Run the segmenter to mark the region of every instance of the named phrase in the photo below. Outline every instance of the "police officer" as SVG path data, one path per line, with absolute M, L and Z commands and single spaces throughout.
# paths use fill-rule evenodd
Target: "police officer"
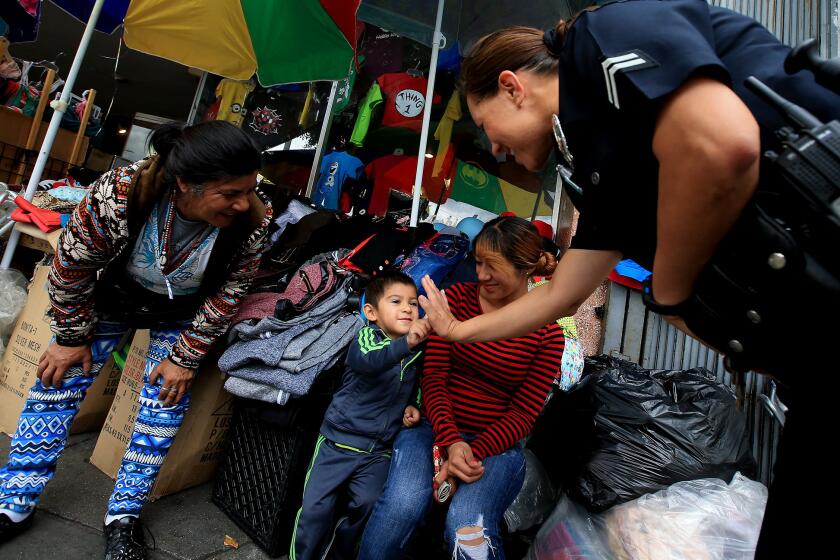
M 451 340 L 469 342 L 517 337 L 555 318 L 573 314 L 622 258 L 631 258 L 653 271 L 648 305 L 686 330 L 679 316 L 709 260 L 739 219 L 765 177 L 760 171 L 763 151 L 778 144 L 773 132 L 784 124 L 781 115 L 743 86 L 751 74 L 824 121 L 840 118 L 840 96 L 816 84 L 811 73 L 785 74 L 782 63 L 790 50 L 752 19 L 699 0 L 625 0 L 589 10 L 547 32 L 525 27 L 507 28 L 480 39 L 462 65 L 462 79 L 472 119 L 489 136 L 495 154 L 507 154 L 532 171 L 539 171 L 559 145 L 559 162 L 572 171 L 571 180 L 583 192 L 573 200 L 580 213 L 576 234 L 550 282 L 503 309 L 459 324 L 448 311 L 444 296 L 428 278 L 423 281 L 429 299 L 420 299 L 437 333 Z M 792 341 L 793 329 L 814 326 L 801 335 L 817 348 L 836 337 L 837 328 L 819 328 L 804 321 L 818 317 L 815 309 L 837 308 L 837 300 L 793 307 L 799 313 L 776 319 L 779 330 L 766 329 L 758 364 L 793 387 L 785 399 L 790 407 L 758 550 L 758 557 L 772 557 L 780 551 L 775 541 L 789 532 L 805 511 L 816 511 L 815 490 L 801 491 L 810 454 L 806 436 L 832 422 L 804 391 L 807 369 L 828 368 Z M 778 261 L 753 274 L 771 274 Z

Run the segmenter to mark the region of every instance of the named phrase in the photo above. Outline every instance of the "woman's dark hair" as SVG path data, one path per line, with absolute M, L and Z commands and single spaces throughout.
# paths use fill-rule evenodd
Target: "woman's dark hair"
M 475 242 L 476 251 L 498 253 L 519 270 L 541 276 L 552 275 L 557 265 L 557 259 L 552 253 L 545 251 L 543 241 L 536 227 L 529 221 L 519 217 L 506 216 L 496 218 L 488 222 L 476 237 Z
M 260 169 L 262 164 L 260 148 L 256 144 L 246 133 L 231 123 L 224 121 L 211 121 L 191 126 L 186 126 L 180 123 L 168 123 L 156 128 L 150 136 L 149 143 L 159 157 L 165 171 L 167 180 L 174 181 L 177 176 L 190 185 L 199 188 L 207 182 L 242 177 Z
M 521 26 L 513 26 L 488 34 L 477 41 L 461 64 L 461 88 L 466 95 L 473 96 L 478 102 L 498 92 L 498 78 L 502 71 L 528 70 L 540 74 L 558 74 L 559 55 L 567 33 L 579 15 L 597 7 L 593 6 L 580 12 L 568 20 L 560 20 L 552 30 L 546 32 L 536 28 Z

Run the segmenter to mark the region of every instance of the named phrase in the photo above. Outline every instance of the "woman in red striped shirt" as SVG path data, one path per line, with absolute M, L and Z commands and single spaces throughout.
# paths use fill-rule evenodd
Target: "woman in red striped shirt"
M 504 558 L 499 529 L 505 511 L 520 490 L 525 474 L 525 462 L 520 441 L 530 432 L 560 366 L 564 344 L 563 330 L 555 322 L 519 338 L 470 344 L 453 343 L 436 336 L 429 337 L 421 383 L 424 417 L 421 425 L 397 435 L 388 481 L 367 525 L 360 549 L 359 560 L 400 558 L 415 528 L 421 524 L 432 503 L 433 477 L 437 483 L 452 477 L 458 485 L 447 514 L 445 538 L 453 558 Z M 500 308 L 526 294 L 530 275 L 550 275 L 557 263 L 552 254 L 544 252 L 538 231 L 528 220 L 505 216 L 487 223 L 475 241 L 476 265 L 479 283 L 456 284 L 446 291 L 451 312 L 462 321 Z M 433 475 L 432 446 L 438 446 L 446 459 L 439 475 Z

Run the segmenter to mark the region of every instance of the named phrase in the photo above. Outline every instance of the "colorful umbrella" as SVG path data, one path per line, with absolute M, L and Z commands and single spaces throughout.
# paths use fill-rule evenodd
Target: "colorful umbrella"
M 125 42 L 131 48 L 234 79 L 247 79 L 256 73 L 262 85 L 322 80 L 337 80 L 347 77 L 355 46 L 355 15 L 361 0 L 301 0 L 277 2 L 262 0 L 177 0 L 131 0 L 125 20 Z
M 362 0 L 301 0 L 287 1 L 249 0 L 106 0 L 96 23 L 96 29 L 109 34 L 125 22 L 124 40 L 130 48 L 233 79 L 247 80 L 255 74 L 264 86 L 297 82 L 346 79 L 355 53 L 356 37 L 356 13 Z M 89 19 L 95 0 L 52 0 L 55 4 L 83 22 Z M 37 25 L 38 0 L 2 0 L 4 4 L 16 5 L 14 12 Z M 29 40 L 34 39 L 32 28 L 27 35 Z

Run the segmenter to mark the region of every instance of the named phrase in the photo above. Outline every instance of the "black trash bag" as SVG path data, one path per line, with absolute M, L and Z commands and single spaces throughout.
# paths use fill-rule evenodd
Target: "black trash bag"
M 718 382 L 708 370 L 701 367 L 683 371 L 647 370 L 636 364 L 605 356 L 587 359 L 582 384 L 565 397 L 555 395 L 541 418 L 528 444 L 561 486 L 567 488 L 574 499 L 592 511 L 603 511 L 613 506 L 665 488 L 676 482 L 704 478 L 717 478 L 729 482 L 738 470 L 747 476 L 754 476 L 755 470 L 745 415 L 737 409 L 734 391 Z

